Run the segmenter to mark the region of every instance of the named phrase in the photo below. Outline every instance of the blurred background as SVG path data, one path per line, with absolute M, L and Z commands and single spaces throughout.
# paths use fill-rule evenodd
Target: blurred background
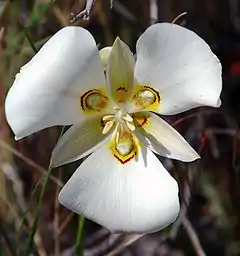
M 0 255 L 54 255 L 69 256 L 73 255 L 90 256 L 112 255 L 131 256 L 189 256 L 193 255 L 234 256 L 240 255 L 240 188 L 239 184 L 240 152 L 240 36 L 240 0 L 96 0 L 90 11 L 89 17 L 84 16 L 71 24 L 71 13 L 77 14 L 86 8 L 85 0 L 15 0 L 11 1 L 0 1 Z M 81 162 L 70 164 L 49 171 L 48 166 L 51 153 L 61 131 L 60 127 L 43 130 L 17 142 L 14 141 L 14 136 L 5 120 L 4 107 L 5 96 L 19 70 L 41 47 L 59 29 L 70 24 L 87 28 L 93 35 L 100 48 L 112 44 L 117 35 L 129 45 L 134 53 L 137 39 L 149 25 L 159 22 L 170 22 L 183 12 L 188 12 L 175 22 L 191 29 L 203 37 L 223 64 L 223 91 L 221 97 L 223 103 L 220 109 L 208 108 L 199 108 L 165 119 L 170 123 L 185 137 L 201 156 L 201 160 L 188 164 L 162 158 L 161 161 L 180 184 L 181 212 L 177 221 L 167 229 L 157 233 L 143 236 L 110 234 L 108 231 L 59 205 L 57 198 L 60 189 Z M 47 171 L 51 175 L 46 178 Z

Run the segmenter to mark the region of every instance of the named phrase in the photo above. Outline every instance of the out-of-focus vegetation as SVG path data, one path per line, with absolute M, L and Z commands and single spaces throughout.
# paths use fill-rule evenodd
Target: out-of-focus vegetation
M 180 217 L 170 228 L 158 233 L 144 236 L 114 235 L 93 223 L 78 216 L 58 204 L 57 197 L 60 189 L 73 172 L 79 163 L 71 164 L 48 171 L 48 166 L 51 152 L 60 134 L 60 128 L 47 129 L 15 143 L 13 135 L 6 122 L 4 114 L 4 101 L 7 92 L 19 70 L 57 30 L 70 24 L 71 13 L 77 13 L 85 8 L 85 0 L 18 0 L 14 1 L 0 1 L 0 206 L 0 255 L 60 255 L 64 256 L 77 255 L 98 256 L 102 255 L 143 256 L 153 255 L 170 256 L 198 255 L 235 256 L 240 255 L 240 188 L 239 184 L 240 152 L 240 135 L 239 131 L 240 117 L 240 14 L 240 5 L 239 0 L 113 0 L 113 8 L 110 10 L 110 1 L 96 0 L 88 21 L 81 19 L 71 25 L 86 27 L 93 34 L 100 48 L 111 44 L 117 35 L 128 44 L 134 53 L 136 40 L 149 25 L 156 22 L 171 21 L 181 13 L 187 11 L 187 15 L 179 19 L 178 23 L 195 31 L 209 43 L 222 62 L 224 86 L 222 97 L 223 104 L 220 109 L 200 108 L 167 119 L 195 148 L 202 157 L 198 162 L 187 164 L 167 159 L 161 159 L 166 167 L 180 183 L 182 207 Z M 48 183 L 44 178 L 48 172 Z

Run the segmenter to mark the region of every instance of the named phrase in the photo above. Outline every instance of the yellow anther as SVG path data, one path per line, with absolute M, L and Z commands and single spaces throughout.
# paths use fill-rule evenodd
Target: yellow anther
M 107 115 L 103 117 L 102 120 L 105 121 L 111 120 L 114 119 L 114 115 Z
M 103 129 L 102 134 L 107 134 L 111 129 L 114 123 L 114 121 L 110 121 L 106 122 L 106 123 Z
M 126 121 L 131 122 L 133 121 L 133 118 L 128 114 L 127 114 L 121 118 Z
M 128 128 L 132 131 L 136 130 L 135 129 L 135 125 L 131 122 L 126 121 L 126 124 Z
M 119 143 L 120 131 L 117 131 L 116 134 L 116 144 L 118 144 Z

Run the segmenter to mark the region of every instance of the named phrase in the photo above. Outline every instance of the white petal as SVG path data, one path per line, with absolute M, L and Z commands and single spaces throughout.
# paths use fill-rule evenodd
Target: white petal
M 33 58 L 29 63 L 24 66 L 16 77 L 15 81 L 8 94 L 6 101 L 6 113 L 7 119 L 11 127 L 17 138 L 25 137 L 32 133 L 47 127 L 55 125 L 69 125 L 74 123 L 82 117 L 80 105 L 80 96 L 86 91 L 100 86 L 104 86 L 105 82 L 102 68 L 96 44 L 90 33 L 84 29 L 79 27 L 65 27 L 55 34 L 41 49 Z
M 102 134 L 103 128 L 101 120 L 102 116 L 97 116 L 86 119 L 83 123 L 73 125 L 63 136 L 57 144 L 52 153 L 51 165 L 54 167 L 61 165 L 78 160 L 90 154 L 97 148 L 108 140 L 110 139 L 111 133 L 106 134 Z
M 152 113 L 148 112 L 149 113 L 139 113 L 139 115 L 146 115 L 146 120 L 145 124 L 137 128 L 136 133 L 139 139 L 149 148 L 153 151 L 163 156 L 168 158 L 180 160 L 186 162 L 191 162 L 201 157 L 197 153 L 179 133 L 165 121 L 156 115 Z
M 137 60 L 135 68 L 135 75 L 140 84 L 149 85 L 159 92 L 161 99 L 160 107 L 155 111 L 162 114 L 176 114 L 189 109 L 203 105 L 219 107 L 221 103 L 219 97 L 222 89 L 221 66 L 220 62 L 212 52 L 206 42 L 193 32 L 178 25 L 166 23 L 162 23 L 153 25 L 147 29 L 139 39 L 137 43 Z
M 122 41 L 117 37 L 111 50 L 107 65 L 106 73 L 108 89 L 109 93 L 114 101 L 117 103 L 125 103 L 132 94 L 133 93 L 134 77 L 134 69 L 135 61 L 133 55 L 130 50 L 128 46 Z
M 175 220 L 179 213 L 178 184 L 165 169 L 152 152 L 144 147 L 138 158 L 122 164 L 115 158 L 106 146 L 102 146 L 85 160 L 76 171 L 61 191 L 59 197 L 60 203 L 77 213 L 81 214 L 105 227 L 111 231 L 116 232 L 149 233 L 162 229 L 167 226 Z

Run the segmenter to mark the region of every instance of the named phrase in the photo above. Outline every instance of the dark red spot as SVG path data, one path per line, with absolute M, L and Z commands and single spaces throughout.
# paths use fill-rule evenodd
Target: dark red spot
M 107 100 L 105 100 L 107 99 L 103 100 L 100 102 L 98 107 L 101 108 L 105 108 L 107 105 Z
M 128 91 L 127 88 L 123 87 L 119 87 L 118 89 L 117 87 L 117 92 L 122 91 L 128 92 L 126 91 Z
M 143 117 L 143 119 L 141 123 L 138 125 L 142 126 L 146 124 L 147 122 L 147 118 L 145 117 Z
M 135 119 L 135 120 L 140 127 L 141 127 L 146 124 L 148 120 L 146 116 L 142 115 L 133 115 L 133 119 Z

